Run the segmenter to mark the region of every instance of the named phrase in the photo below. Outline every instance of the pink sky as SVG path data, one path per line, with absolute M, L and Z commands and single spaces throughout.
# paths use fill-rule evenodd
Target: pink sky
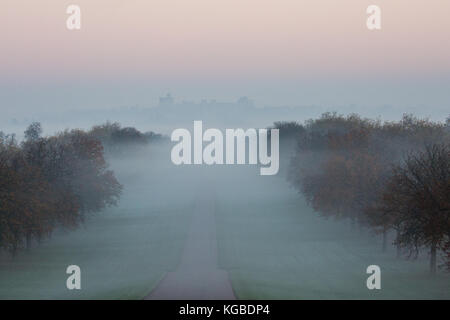
M 218 78 L 223 77 L 325 77 L 449 75 L 450 71 L 450 1 L 438 0 L 271 0 L 75 0 L 71 1 L 51 0 L 3 0 L 0 4 L 0 33 L 1 39 L 0 62 L 0 78 L 45 79 L 59 78 L 172 77 L 179 79 L 205 76 Z M 82 11 L 82 30 L 69 32 L 64 24 L 68 15 L 64 12 L 69 4 L 78 4 Z M 382 31 L 369 31 L 366 27 L 366 7 L 372 3 L 382 8 Z

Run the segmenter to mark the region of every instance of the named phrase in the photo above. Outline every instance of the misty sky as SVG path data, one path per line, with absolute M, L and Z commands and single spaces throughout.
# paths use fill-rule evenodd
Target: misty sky
M 61 1 L 57 0 L 2 0 L 0 4 L 0 109 L 5 114 L 14 114 L 21 111 L 58 110 L 82 108 L 102 108 L 138 105 L 145 106 L 156 105 L 158 97 L 170 91 L 180 99 L 203 99 L 233 100 L 246 94 L 259 105 L 321 105 L 338 106 L 354 104 L 364 106 L 420 106 L 442 110 L 450 105 L 450 2 L 441 0 L 277 0 L 150 0 L 88 0 Z M 382 12 L 382 31 L 369 31 L 366 27 L 366 7 L 371 4 L 380 5 Z M 80 5 L 82 12 L 82 28 L 78 31 L 67 31 L 66 26 L 66 7 L 70 4 Z

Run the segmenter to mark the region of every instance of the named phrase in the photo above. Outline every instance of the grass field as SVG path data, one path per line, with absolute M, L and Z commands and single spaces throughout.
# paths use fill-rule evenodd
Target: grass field
M 225 166 L 218 168 L 175 167 L 163 159 L 152 159 L 154 153 L 135 156 L 133 161 L 127 158 L 114 160 L 112 164 L 125 189 L 119 206 L 105 211 L 88 221 L 85 227 L 68 233 L 57 233 L 49 240 L 27 252 L 23 251 L 13 260 L 4 255 L 0 257 L 0 299 L 140 299 L 150 293 L 167 271 L 174 271 L 178 267 L 194 207 L 199 182 L 214 190 L 216 206 L 215 215 L 219 262 L 220 267 L 228 271 L 234 293 L 241 299 L 417 299 L 450 299 L 450 274 L 439 273 L 435 278 L 429 276 L 427 254 L 414 262 L 397 258 L 393 247 L 386 253 L 381 252 L 380 238 L 351 229 L 348 223 L 325 220 L 312 211 L 282 177 L 260 176 L 258 168 L 245 166 Z M 81 290 L 66 290 L 66 267 L 72 264 L 81 266 Z M 368 290 L 366 286 L 366 267 L 373 264 L 381 266 L 381 290 Z
M 106 299 L 138 299 L 146 295 L 158 282 L 166 270 L 176 266 L 183 238 L 174 221 L 183 218 L 171 211 L 150 211 L 147 207 L 139 210 L 135 209 L 132 217 L 122 209 L 113 215 L 98 218 L 90 222 L 87 228 L 63 235 L 55 235 L 51 240 L 27 252 L 22 253 L 12 261 L 2 261 L 0 268 L 0 299 L 70 299 L 74 298 L 91 299 L 101 298 Z M 82 290 L 67 290 L 65 283 L 68 276 L 65 272 L 67 266 L 73 264 L 80 266 L 82 277 Z M 143 216 L 136 216 L 140 211 Z
M 363 234 L 351 228 L 349 224 L 326 220 L 317 216 L 294 190 L 288 188 L 287 184 L 283 179 L 275 177 L 258 177 L 259 182 L 249 182 L 248 176 L 242 174 L 240 179 L 235 179 L 235 189 L 227 188 L 218 193 L 216 216 L 217 226 L 220 266 L 229 272 L 233 288 L 238 298 L 243 299 L 416 299 L 450 299 L 450 274 L 439 273 L 435 278 L 430 277 L 428 271 L 428 262 L 426 253 L 421 259 L 414 261 L 396 258 L 396 253 L 393 247 L 386 253 L 381 253 L 381 243 L 379 237 L 375 237 L 363 229 Z M 366 286 L 366 267 L 373 264 L 381 267 L 381 290 L 368 290 Z
M 27 252 L 23 250 L 13 261 L 7 256 L 0 257 L 0 299 L 141 299 L 148 294 L 168 270 L 173 270 L 178 264 L 185 240 L 186 226 L 194 207 L 193 197 L 189 190 L 181 190 L 180 177 L 168 174 L 170 167 L 161 166 L 154 168 L 148 165 L 148 158 L 144 155 L 131 162 L 127 160 L 115 160 L 113 164 L 119 179 L 126 186 L 119 207 L 106 210 L 88 221 L 85 227 L 66 233 L 59 232 L 47 241 Z M 67 290 L 66 285 L 66 267 L 72 263 L 81 267 L 81 290 Z M 170 199 L 166 198 L 171 194 L 176 194 Z

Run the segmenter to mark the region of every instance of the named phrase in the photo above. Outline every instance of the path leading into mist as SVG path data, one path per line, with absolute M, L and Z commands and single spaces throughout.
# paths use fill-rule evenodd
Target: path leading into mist
M 215 299 L 235 299 L 227 271 L 219 269 L 218 262 L 218 255 L 215 218 L 215 208 L 214 193 L 209 189 L 206 188 L 199 191 L 196 202 L 195 210 L 192 219 L 184 250 L 182 255 L 180 264 L 175 272 L 168 272 L 155 289 L 145 298 L 146 300 L 155 299 L 198 299 L 202 300 Z

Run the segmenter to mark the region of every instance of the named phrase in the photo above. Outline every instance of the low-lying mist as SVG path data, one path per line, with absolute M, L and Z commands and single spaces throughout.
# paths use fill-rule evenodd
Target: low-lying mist
M 107 145 L 103 142 L 105 160 L 123 188 L 117 206 L 111 206 L 89 215 L 76 230 L 56 228 L 52 235 L 39 241 L 35 239 L 28 250 L 21 250 L 13 257 L 5 251 L 0 254 L 0 298 L 39 299 L 45 298 L 66 299 L 141 299 L 155 293 L 164 298 L 177 297 L 177 292 L 184 291 L 187 297 L 203 288 L 214 288 L 213 295 L 228 297 L 230 285 L 234 297 L 244 299 L 304 299 L 440 298 L 449 299 L 450 275 L 442 271 L 433 277 L 428 274 L 429 255 L 424 250 L 414 259 L 398 258 L 394 233 L 388 232 L 386 251 L 382 251 L 383 238 L 363 223 L 358 229 L 347 219 L 323 218 L 290 178 L 291 166 L 298 151 L 297 133 L 287 138 L 280 127 L 280 172 L 274 176 L 260 176 L 258 165 L 174 165 L 169 157 L 173 144 L 167 135 L 154 136 L 145 143 L 114 145 L 114 141 Z M 366 288 L 367 266 L 376 264 L 381 267 L 383 289 L 375 293 Z M 65 283 L 67 278 L 66 269 L 69 265 L 79 265 L 82 273 L 82 290 L 67 290 Z M 215 124 L 217 128 L 237 128 L 252 122 L 230 120 Z M 304 163 L 303 172 L 318 170 L 314 160 L 309 168 L 309 162 Z M 157 128 L 141 128 L 141 132 L 161 133 Z M 262 121 L 260 127 L 273 126 L 273 122 Z M 227 272 L 224 277 L 215 275 L 217 270 Z M 186 128 L 191 129 L 193 123 L 185 121 Z

